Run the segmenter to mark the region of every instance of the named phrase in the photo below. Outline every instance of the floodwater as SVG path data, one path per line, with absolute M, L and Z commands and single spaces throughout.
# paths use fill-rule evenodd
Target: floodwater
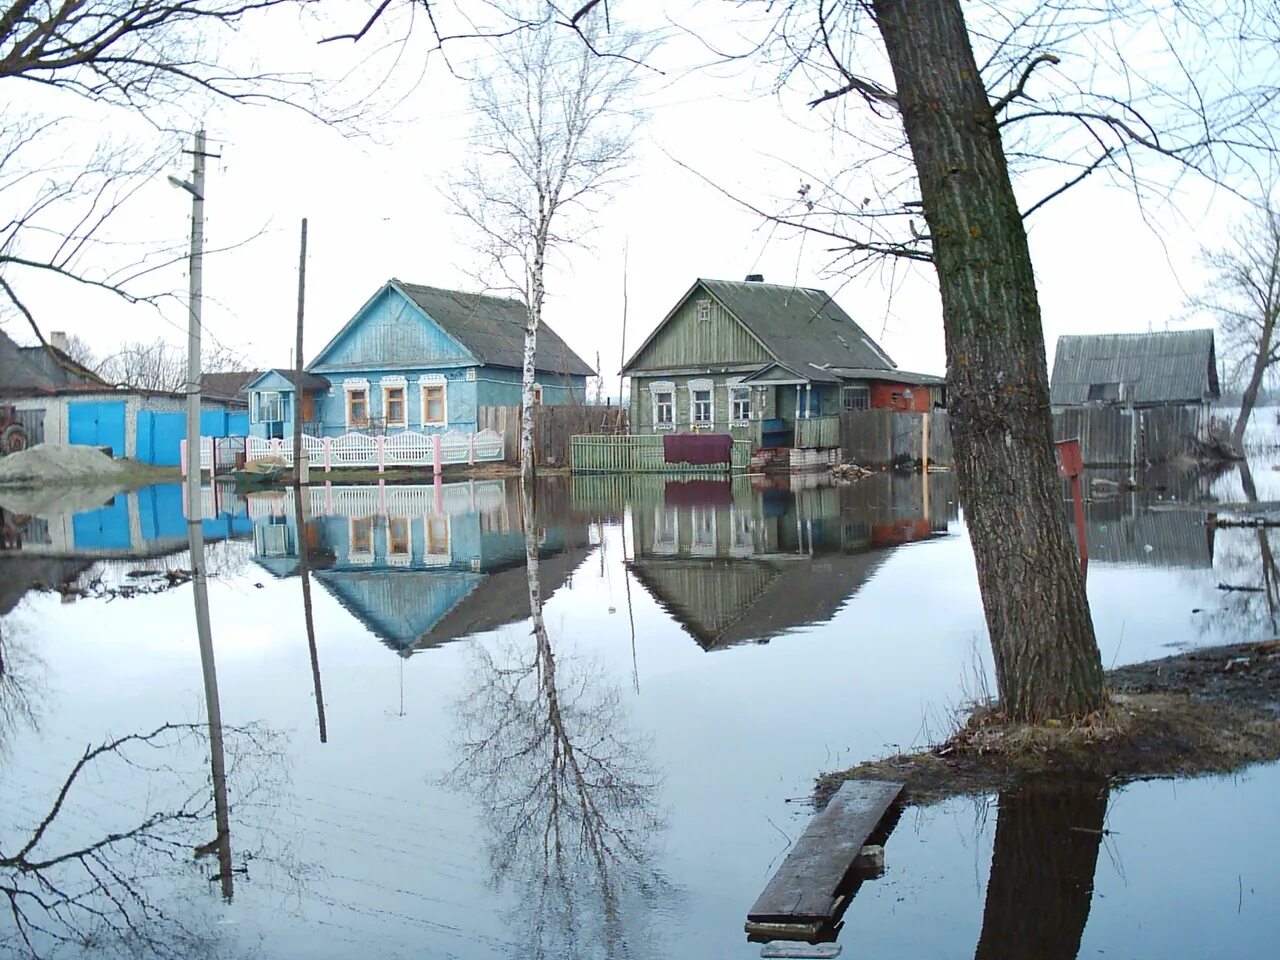
M 180 489 L 166 486 L 118 496 L 96 510 L 26 520 L 0 559 L 0 891 L 0 955 L 240 957 L 757 957 L 742 928 L 747 910 L 812 814 L 806 802 L 816 774 L 945 735 L 962 703 L 990 688 L 990 664 L 973 565 L 952 476 L 881 476 L 841 487 L 578 476 L 543 483 L 530 533 L 544 607 L 541 628 L 530 620 L 525 505 L 512 481 L 492 480 L 417 486 L 311 487 L 299 511 L 292 494 L 205 495 L 203 523 L 212 642 L 201 656 L 192 583 L 167 584 L 162 571 L 190 567 Z M 886 846 L 887 874 L 858 890 L 838 937 L 847 957 L 1271 957 L 1280 943 L 1280 819 L 1275 816 L 1280 770 L 1272 765 L 1227 778 L 1050 787 L 906 810 Z M 1207 527 L 1195 498 L 1240 499 L 1241 479 L 1150 478 L 1151 492 L 1123 493 L 1101 474 L 1088 486 L 1089 592 L 1105 665 L 1139 661 L 1194 646 L 1275 636 L 1270 532 Z M 1273 500 L 1279 473 L 1255 463 L 1253 486 Z M 206 691 L 217 689 L 222 728 L 210 740 Z M 1224 592 L 1219 583 L 1272 589 Z

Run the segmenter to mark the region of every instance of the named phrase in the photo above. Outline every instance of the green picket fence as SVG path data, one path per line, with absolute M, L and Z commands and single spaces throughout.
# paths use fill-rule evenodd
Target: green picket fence
M 698 473 L 746 472 L 750 457 L 750 442 L 742 440 L 733 441 L 730 464 L 696 465 L 686 463 L 672 464 L 664 460 L 662 435 L 581 435 L 570 438 L 570 466 L 573 473 Z

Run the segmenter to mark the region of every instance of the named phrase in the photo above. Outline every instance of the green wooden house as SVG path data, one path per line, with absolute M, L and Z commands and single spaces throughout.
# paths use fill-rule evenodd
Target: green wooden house
M 838 452 L 841 411 L 878 407 L 925 412 L 942 401 L 943 379 L 899 371 L 890 357 L 824 290 L 771 284 L 754 275 L 743 282 L 697 279 L 629 360 L 622 371 L 631 378 L 631 430 L 638 434 L 698 432 L 731 433 L 736 439 L 750 441 L 752 447 Z

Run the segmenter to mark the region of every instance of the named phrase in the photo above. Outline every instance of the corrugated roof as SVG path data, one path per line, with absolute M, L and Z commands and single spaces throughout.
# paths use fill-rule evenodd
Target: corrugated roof
M 393 284 L 447 332 L 464 346 L 483 364 L 519 368 L 523 367 L 523 337 L 527 313 L 525 305 L 520 300 L 436 288 L 393 280 Z M 544 322 L 539 328 L 535 358 L 535 369 L 552 373 L 592 376 L 595 372 Z
M 1090 386 L 1097 384 L 1127 384 L 1125 398 L 1137 404 L 1195 402 L 1219 397 L 1213 330 L 1208 329 L 1134 334 L 1069 335 L 1058 338 L 1051 384 L 1051 402 L 1055 405 L 1075 405 L 1088 403 Z
M 829 374 L 821 375 L 831 367 L 848 367 L 881 370 L 894 369 L 895 363 L 826 292 L 818 289 L 753 282 L 741 282 L 701 279 L 700 283 L 754 334 L 782 363 L 814 379 L 837 379 Z

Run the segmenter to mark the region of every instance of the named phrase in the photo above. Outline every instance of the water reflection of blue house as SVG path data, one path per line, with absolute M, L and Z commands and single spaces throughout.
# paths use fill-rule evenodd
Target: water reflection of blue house
M 319 515 L 309 521 L 303 534 L 316 580 L 386 645 L 404 654 L 529 617 L 525 561 L 525 543 L 515 482 L 495 480 L 430 486 L 311 488 L 311 507 Z M 299 537 L 289 500 L 277 512 L 254 519 L 256 561 L 275 576 L 284 577 L 297 573 Z M 585 523 L 548 526 L 539 536 L 544 598 L 558 588 L 585 555 L 588 536 Z
M 101 506 L 68 515 L 35 516 L 28 519 L 22 546 L 23 552 L 51 555 L 96 557 L 127 556 L 139 557 L 156 556 L 187 548 L 188 542 L 183 486 L 170 483 L 110 495 Z M 202 521 L 205 539 L 209 542 L 248 536 L 252 531 L 252 523 L 241 500 L 229 498 L 218 504 L 218 511 Z

